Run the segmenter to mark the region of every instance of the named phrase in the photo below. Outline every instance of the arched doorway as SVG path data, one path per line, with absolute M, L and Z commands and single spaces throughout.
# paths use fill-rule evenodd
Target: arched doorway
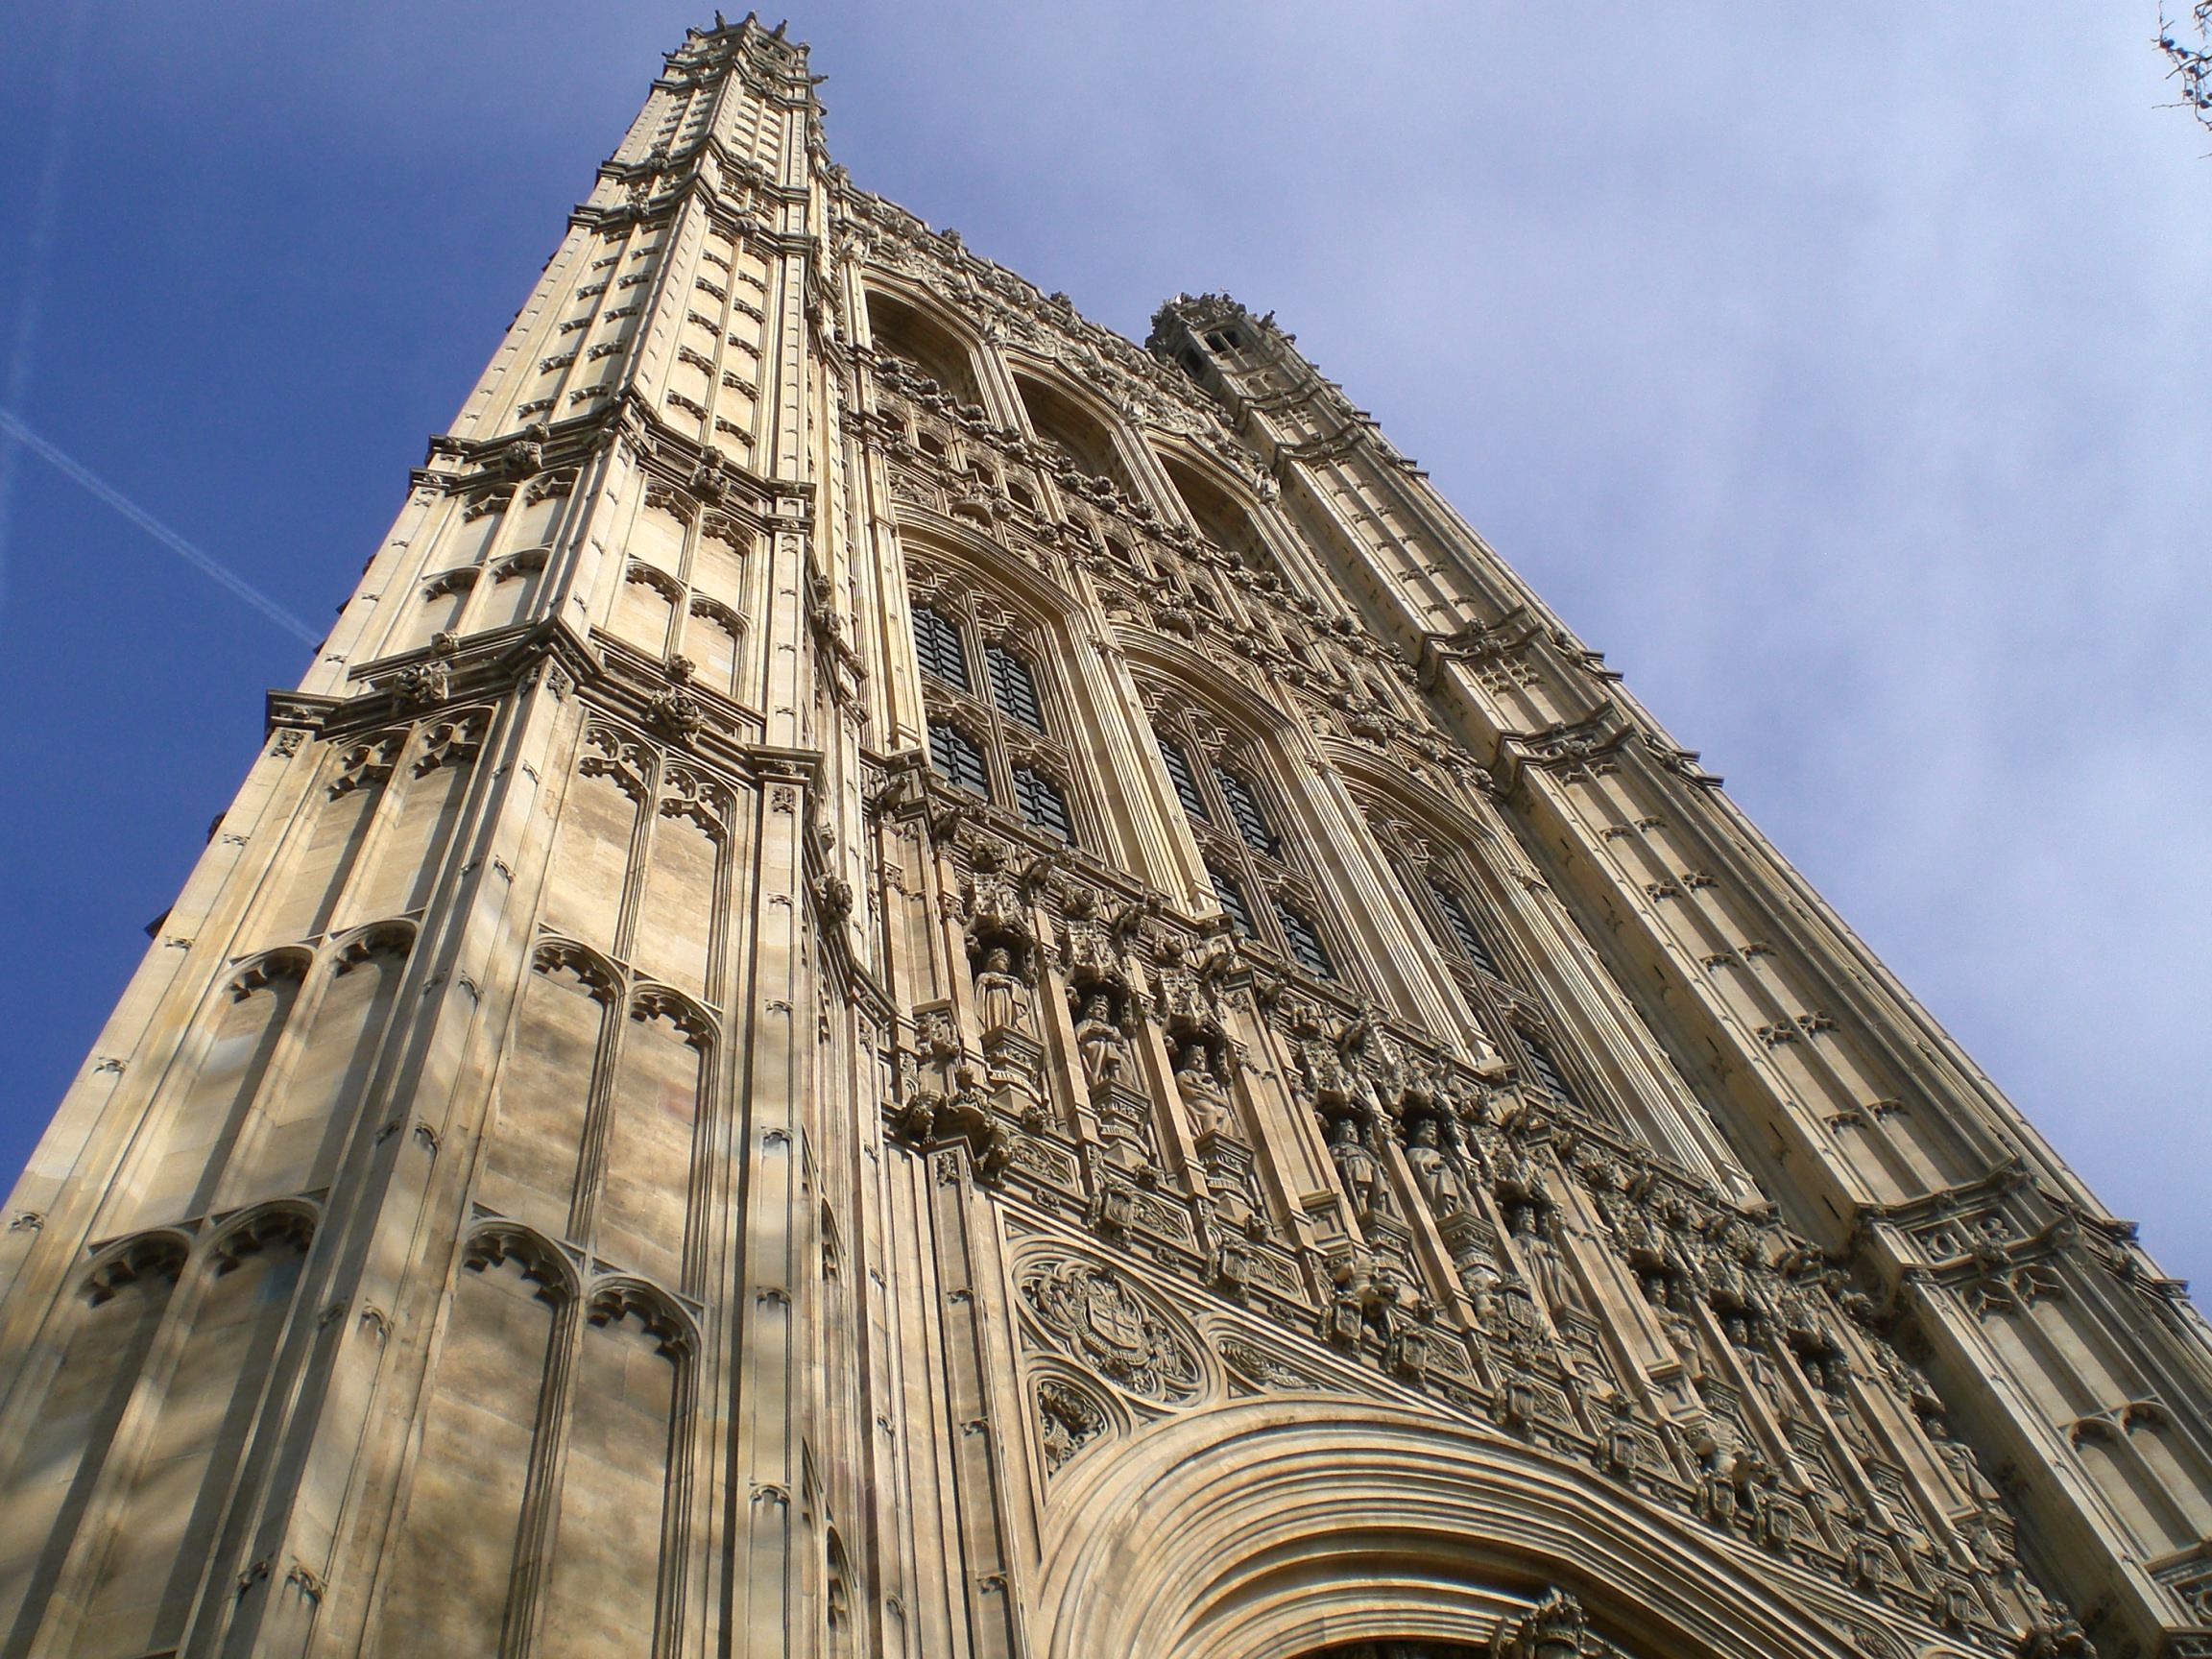
M 1352 1659 L 1366 1649 L 1386 1659 L 1850 1659 L 1854 1648 L 1774 1573 L 1588 1471 L 1502 1435 L 1375 1401 L 1309 1397 L 1242 1401 L 1163 1423 L 1115 1455 L 1077 1468 L 1052 1496 L 1037 1598 L 1037 1651 L 1062 1659 Z

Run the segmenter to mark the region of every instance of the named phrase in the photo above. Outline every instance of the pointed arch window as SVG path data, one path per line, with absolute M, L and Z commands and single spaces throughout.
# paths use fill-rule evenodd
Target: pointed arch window
M 949 722 L 931 723 L 929 730 L 929 753 L 932 766 L 950 783 L 982 796 L 987 801 L 992 799 L 988 767 L 982 748 L 960 728 Z
M 1238 937 L 1251 941 L 1260 937 L 1241 882 L 1215 866 L 1208 865 L 1208 874 L 1215 894 Z
M 1462 957 L 1492 977 L 1501 979 L 1504 977 L 1488 949 L 1466 901 L 1451 883 L 1431 876 L 1428 878 L 1429 889 L 1447 925 L 1451 942 Z
M 1211 819 L 1187 753 L 1180 744 L 1166 738 L 1160 738 L 1159 747 L 1162 760 L 1172 786 L 1184 809 L 1191 818 L 1203 822 Z
M 1030 767 L 1016 767 L 1013 773 L 1017 804 L 1023 819 L 1033 827 L 1065 842 L 1073 842 L 1073 828 L 1065 794 L 1057 782 L 1047 776 Z
M 1579 1098 L 1563 1074 L 1551 1050 L 1542 1039 L 1524 1031 L 1519 1034 L 1521 1046 L 1536 1082 L 1556 1099 L 1571 1108 L 1579 1109 L 1581 1105 Z
M 1071 747 L 1055 729 L 1051 696 L 1052 636 L 1046 629 L 1015 614 L 998 596 L 950 581 L 933 566 L 919 562 L 909 569 L 912 627 L 926 715 L 929 759 L 938 777 L 1006 810 L 1045 836 L 1070 847 L 1083 845 L 1084 779 Z
M 1310 918 L 1294 905 L 1278 902 L 1277 915 L 1292 955 L 1310 973 L 1320 978 L 1334 978 L 1334 969 L 1318 931 Z
M 1310 907 L 1316 887 L 1300 849 L 1279 828 L 1271 806 L 1284 799 L 1261 769 L 1266 763 L 1257 748 L 1224 753 L 1224 734 L 1217 721 L 1185 705 L 1153 704 L 1154 736 L 1165 776 L 1190 825 L 1218 904 L 1238 937 L 1274 952 L 1315 978 L 1339 978 L 1331 921 Z
M 965 692 L 973 690 L 966 655 L 958 627 L 948 617 L 931 606 L 920 605 L 913 611 L 913 629 L 918 658 L 923 670 Z
M 1281 854 L 1280 844 L 1262 810 L 1256 791 L 1238 773 L 1225 769 L 1216 769 L 1215 776 L 1232 820 L 1248 846 L 1266 856 L 1278 858 Z
M 997 642 L 987 643 L 985 651 L 992 699 L 999 712 L 1032 731 L 1043 733 L 1045 725 L 1035 679 L 1026 661 L 1009 648 Z

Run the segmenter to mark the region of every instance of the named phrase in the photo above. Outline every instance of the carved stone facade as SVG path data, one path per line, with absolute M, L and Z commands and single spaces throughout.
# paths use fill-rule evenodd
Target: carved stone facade
M 2188 1302 L 1679 747 L 1274 325 L 1217 294 L 1171 301 L 1140 349 L 854 184 L 828 159 L 805 51 L 752 20 L 690 35 L 664 70 L 298 690 L 271 697 L 269 740 L 17 1190 L 0 1255 L 0 1652 L 774 1654 L 1194 1659 L 2212 1655 L 2212 1351 Z

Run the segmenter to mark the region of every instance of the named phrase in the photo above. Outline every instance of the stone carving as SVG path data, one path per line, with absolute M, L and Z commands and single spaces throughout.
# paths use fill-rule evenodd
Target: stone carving
M 1090 1090 L 1094 1095 L 1120 1080 L 1129 1064 L 1129 1034 L 1121 1022 L 1116 1021 L 1111 998 L 1103 991 L 1094 990 L 1082 998 L 1080 1013 L 1073 1028 L 1077 1048 Z
M 1071 1356 L 1136 1396 L 1166 1403 L 1183 1403 L 1197 1397 L 1204 1376 L 1192 1344 L 1176 1330 L 1172 1322 L 1112 1268 L 1079 1260 L 1045 1258 L 1031 1262 L 1020 1275 L 1020 1290 L 1031 1310 Z
M 1283 1362 L 1259 1345 L 1245 1338 L 1235 1336 L 1223 1336 L 1216 1343 L 1216 1350 L 1234 1371 L 1252 1382 L 1269 1388 L 1287 1391 L 1308 1391 L 1323 1386 L 1311 1378 Z
M 681 742 L 694 743 L 707 729 L 709 723 L 705 706 L 680 683 L 655 694 L 646 706 L 646 721 L 657 731 Z
M 1212 1047 L 1198 1036 L 1187 1035 L 1178 1042 L 1173 1077 L 1192 1136 L 1201 1138 L 1235 1132 L 1226 1078 L 1220 1074 L 1225 1069 L 1225 1050 Z
M 1357 1214 L 1369 1220 L 1393 1216 L 1396 1211 L 1381 1166 L 1367 1146 L 1358 1118 L 1348 1113 L 1336 1117 L 1329 1125 L 1328 1150 L 1347 1196 Z
M 1617 1650 L 1591 1632 L 1587 1614 L 1577 1599 L 1555 1586 L 1548 1589 L 1531 1611 L 1523 1619 L 1502 1621 L 1489 1645 L 1490 1659 L 1616 1659 Z
M 986 950 L 974 977 L 978 1013 L 985 1034 L 1015 1031 L 1026 1024 L 1028 1015 L 1028 986 L 1014 971 L 1013 951 L 1003 944 L 995 944 Z
M 1436 1117 L 1426 1116 L 1410 1122 L 1406 1152 L 1407 1163 L 1432 1212 L 1440 1217 L 1457 1214 L 1467 1207 L 1467 1192 L 1455 1160 L 1442 1146 L 1442 1125 Z
M 1059 1379 L 1046 1379 L 1037 1385 L 1036 1394 L 1041 1445 L 1047 1472 L 1055 1472 L 1108 1428 L 1109 1419 L 1104 1407 L 1074 1384 Z
M 624 302 L 529 311 L 508 360 L 648 374 L 545 393 L 494 374 L 467 438 L 438 440 L 376 583 L 450 619 L 503 584 L 513 622 L 372 665 L 340 695 L 272 700 L 277 756 L 334 732 L 315 798 L 233 812 L 215 832 L 231 902 L 154 928 L 177 988 L 106 1037 L 84 1166 L 14 1223 L 18 1294 L 112 1302 L 184 1290 L 134 1341 L 162 1367 L 79 1402 L 150 1400 L 250 1252 L 257 1170 L 350 1214 L 359 1178 L 443 1165 L 448 1229 L 393 1233 L 386 1311 L 369 1310 L 343 1238 L 253 1354 L 282 1399 L 329 1356 L 280 1334 L 312 1324 L 414 1355 L 400 1410 L 302 1429 L 397 1476 L 452 1459 L 449 1512 L 422 1538 L 482 1540 L 480 1503 L 569 1468 L 570 1491 L 508 1506 L 468 1651 L 533 1640 L 569 1549 L 589 1544 L 595 1616 L 658 1651 L 728 1647 L 715 1596 L 661 1592 L 730 1538 L 726 1496 L 698 1471 L 803 1443 L 821 1453 L 736 1486 L 805 1583 L 785 1645 L 926 1645 L 942 1624 L 900 1598 L 942 1597 L 978 1647 L 1020 1648 L 1041 1544 L 1029 1505 L 996 1488 L 1025 1431 L 1049 1475 L 1229 1374 L 1277 1429 L 1345 1428 L 1348 1456 L 1386 1432 L 1358 1392 L 1470 1429 L 1497 1468 L 1541 1456 L 1589 1501 L 1673 1510 L 1669 1561 L 1623 1577 L 1664 1593 L 1719 1549 L 1804 1631 L 1836 1609 L 1834 1648 L 2080 1657 L 2083 1629 L 2026 1577 L 2023 1552 L 2087 1587 L 2113 1650 L 2199 1653 L 2212 1577 L 2179 1530 L 2127 1552 L 2097 1479 L 2172 1486 L 2172 1516 L 2200 1515 L 2201 1335 L 2126 1235 L 2050 1173 L 1976 1176 L 2014 1130 L 1693 769 L 1270 325 L 1217 296 L 1168 306 L 1151 357 L 872 198 L 826 164 L 803 57 L 752 22 L 695 35 L 652 92 L 661 111 L 595 181 L 548 283 Z M 1186 832 L 1171 800 L 1120 800 L 1149 695 L 1209 801 L 1208 765 L 1256 761 L 1286 787 L 1275 852 L 1194 820 L 1195 846 L 1264 876 L 1244 897 L 1308 906 L 1339 947 L 1334 978 L 1285 967 L 1153 887 Z M 933 786 L 908 717 L 928 709 L 990 728 L 990 760 L 1049 772 L 1096 834 L 1046 859 L 1014 804 Z M 668 1411 L 621 1470 L 666 1500 L 602 1529 L 590 1513 L 599 1437 L 576 1392 L 681 1364 L 620 1404 Z M 414 1406 L 497 1302 L 496 1382 L 450 1368 L 523 1432 L 480 1471 Z M 2018 1404 L 2076 1399 L 2080 1458 L 2063 1479 L 1991 1478 L 1949 1433 L 1933 1375 L 2016 1457 L 2047 1430 Z M 1495 1659 L 1579 1659 L 1607 1649 L 1571 1596 L 1524 1606 L 1472 1585 Z M 435 1478 L 381 1495 L 333 1546 L 360 1585 L 442 1580 L 384 1552 L 438 1500 Z M 962 616 L 966 695 L 895 650 L 871 687 L 864 664 L 930 592 Z M 1059 729 L 1028 735 L 972 648 L 1020 626 Z M 256 1544 L 215 1565 L 243 1648 L 283 1584 L 324 1593 Z M 1499 923 L 1499 960 L 1414 931 L 1431 869 Z M 1493 1045 L 1545 1033 L 1591 1099 L 1511 1079 Z M 905 312 L 974 359 L 958 392 L 896 357 Z M 1106 430 L 1107 449 L 1059 453 L 1028 387 L 1044 384 Z M 650 587 L 701 666 L 590 629 L 645 615 Z M 51 1559 L 72 1582 L 113 1551 L 69 1502 Z M 93 1188 L 115 1177 L 159 1238 L 98 1238 Z M 1440 631 L 1396 643 L 1368 627 L 1372 577 Z M 1766 1118 L 1838 1130 L 1743 1173 Z M 264 1473 L 218 1459 L 241 1516 L 282 1509 Z M 886 1543 L 867 1470 L 929 1523 Z M 12 1321 L 39 1341 L 97 1308 L 71 1299 Z M 420 928 L 414 977 L 363 966 Z M 257 1044 L 276 1063 L 234 1091 L 227 1066 Z M 704 1390 L 750 1404 L 727 1441 Z M 1182 1537 L 1117 1556 L 1148 1574 Z M 557 567 L 577 589 L 522 613 Z M 1413 908 L 1371 889 L 1396 864 Z
M 452 684 L 452 667 L 440 657 L 404 666 L 383 682 L 401 707 L 423 707 L 439 703 L 450 695 Z

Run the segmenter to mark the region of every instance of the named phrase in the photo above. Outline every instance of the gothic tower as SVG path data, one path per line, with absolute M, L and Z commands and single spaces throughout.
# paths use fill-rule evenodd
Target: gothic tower
M 298 689 L 271 697 L 267 740 L 15 1192 L 0 1267 L 0 1654 L 130 1659 L 170 1654 L 1291 1659 L 1322 1654 L 1767 1659 L 2212 1655 L 2212 1346 L 2171 1282 L 1664 730 L 1273 324 L 1221 296 L 1174 299 L 1141 349 L 854 184 L 828 159 L 805 51 L 754 21 L 691 34 L 670 59 Z

